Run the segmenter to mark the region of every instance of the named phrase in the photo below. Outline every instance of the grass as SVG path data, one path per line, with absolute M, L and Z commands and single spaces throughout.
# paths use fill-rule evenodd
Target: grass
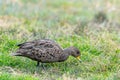
M 119 0 L 112 0 L 106 1 L 102 0 L 98 1 L 90 1 L 88 0 L 84 1 L 70 0 L 72 1 L 64 0 L 56 0 L 52 2 L 48 0 L 44 1 L 34 0 L 10 0 L 6 2 L 2 0 L 0 2 L 0 80 L 119 80 L 120 78 L 120 38 L 119 13 Z M 46 66 L 46 70 L 40 69 L 42 68 L 37 69 L 35 65 L 36 65 L 36 62 L 31 60 L 27 58 L 19 57 L 14 57 L 10 56 L 10 53 L 14 52 L 17 48 L 16 44 L 37 39 L 44 39 L 42 38 L 47 38 L 55 40 L 58 43 L 64 48 L 71 46 L 74 46 L 80 49 L 82 55 L 81 58 L 83 62 L 81 63 L 74 58 L 70 56 L 68 60 L 64 62 L 58 63 L 47 63 Z M 95 16 L 101 9 L 106 13 L 107 17 L 106 17 L 108 21 L 106 21 L 98 23 L 94 22 L 94 19 L 97 20 Z

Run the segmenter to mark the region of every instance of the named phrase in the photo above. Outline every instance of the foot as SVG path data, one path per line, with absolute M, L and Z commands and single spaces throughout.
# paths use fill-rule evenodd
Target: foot
M 43 63 L 42 62 L 41 67 L 44 69 L 42 70 L 46 70 L 45 64 Z

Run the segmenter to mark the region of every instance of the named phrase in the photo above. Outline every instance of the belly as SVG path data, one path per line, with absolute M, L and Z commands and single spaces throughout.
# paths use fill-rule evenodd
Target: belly
M 58 58 L 52 58 L 46 57 L 48 58 L 42 57 L 38 57 L 40 58 L 29 58 L 35 61 L 38 61 L 44 63 L 50 63 L 57 62 L 61 62 L 63 61 L 59 61 Z

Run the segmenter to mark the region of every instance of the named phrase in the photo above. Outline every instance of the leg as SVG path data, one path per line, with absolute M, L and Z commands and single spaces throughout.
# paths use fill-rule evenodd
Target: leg
M 39 73 L 40 69 L 40 68 L 39 65 L 40 67 L 40 62 L 38 60 L 37 62 L 36 69 L 35 73 Z
M 38 67 L 39 65 L 39 61 L 38 61 L 36 66 Z

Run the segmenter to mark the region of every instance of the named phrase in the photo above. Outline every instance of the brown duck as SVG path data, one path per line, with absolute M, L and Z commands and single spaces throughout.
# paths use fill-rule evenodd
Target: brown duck
M 39 62 L 44 63 L 60 62 L 67 60 L 70 55 L 78 59 L 79 61 L 80 59 L 80 52 L 77 48 L 73 47 L 71 47 L 63 49 L 59 46 L 56 42 L 49 39 L 44 39 L 40 40 L 36 40 L 28 42 L 22 43 L 23 44 L 18 44 L 19 49 L 16 51 L 16 53 L 11 54 L 14 56 L 20 56 L 27 57 L 33 60 L 37 61 L 37 66 L 39 66 Z

